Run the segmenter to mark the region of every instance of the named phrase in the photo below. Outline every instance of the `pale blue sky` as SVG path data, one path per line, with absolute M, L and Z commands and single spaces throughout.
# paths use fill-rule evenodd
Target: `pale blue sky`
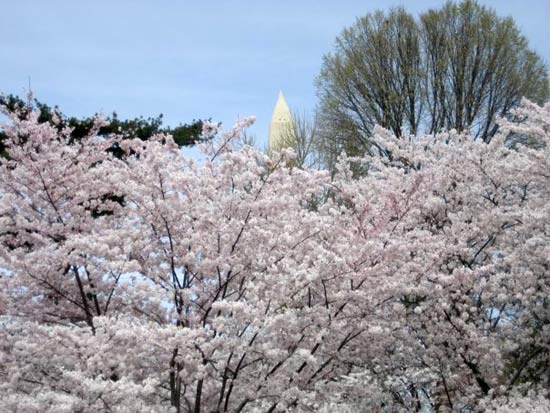
M 332 49 L 335 38 L 344 27 L 352 25 L 357 17 L 374 10 L 400 5 L 415 13 L 442 5 L 444 1 L 428 0 L 403 1 L 363 0 L 281 0 L 277 1 L 247 0 L 222 1 L 50 0 L 1 0 L 0 41 L 0 92 L 24 95 L 30 75 L 33 92 L 39 100 L 60 106 L 67 115 L 84 116 L 98 112 L 109 113 L 115 110 L 123 117 L 150 116 L 163 113 L 168 125 L 209 117 L 229 127 L 237 116 L 257 115 L 258 121 L 251 131 L 262 147 L 266 139 L 269 119 L 280 88 L 293 110 L 312 111 L 316 103 L 314 80 L 319 71 L 323 55 Z M 550 0 L 483 0 L 480 2 L 496 9 L 500 15 L 511 15 L 536 51 L 550 63 Z

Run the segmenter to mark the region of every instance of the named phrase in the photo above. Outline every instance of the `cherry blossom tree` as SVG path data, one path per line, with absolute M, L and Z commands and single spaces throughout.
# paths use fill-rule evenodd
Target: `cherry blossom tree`
M 360 159 L 342 157 L 333 179 L 327 172 L 295 168 L 291 149 L 270 157 L 238 142 L 242 132 L 254 119 L 242 119 L 228 132 L 205 122 L 203 135 L 218 135 L 203 145 L 201 162 L 182 155 L 170 136 L 159 134 L 146 142 L 98 136 L 93 131 L 79 142 L 69 144 L 70 131 L 39 123 L 32 115 L 23 120 L 14 116 L 6 126 L 8 159 L 0 164 L 0 410 L 34 412 L 148 412 L 467 411 L 522 408 L 548 403 L 550 334 L 549 271 L 550 109 L 525 102 L 517 111 L 518 124 L 502 120 L 500 134 L 487 144 L 454 132 L 400 140 L 380 128 L 376 133 L 388 152 Z M 127 155 L 115 159 L 107 150 L 115 141 Z M 358 179 L 351 178 L 358 162 L 369 173 Z
M 538 391 L 548 398 L 550 341 L 549 262 L 550 189 L 549 156 L 550 106 L 540 107 L 526 101 L 515 113 L 521 124 L 501 121 L 503 130 L 493 142 L 486 144 L 452 132 L 436 136 L 400 140 L 379 129 L 377 137 L 387 144 L 390 154 L 366 159 L 369 175 L 356 182 L 349 181 L 351 199 L 360 216 L 382 217 L 383 211 L 364 211 L 378 201 L 356 198 L 361 187 L 380 186 L 370 193 L 395 192 L 405 194 L 411 191 L 410 182 L 419 194 L 417 199 L 408 200 L 397 194 L 387 210 L 394 225 L 385 237 L 385 260 L 371 267 L 384 281 L 377 294 L 378 300 L 388 300 L 375 318 L 380 330 L 379 345 L 365 344 L 364 368 L 346 378 L 350 396 L 369 411 L 392 405 L 405 411 L 458 411 L 485 410 L 490 400 L 514 399 Z M 529 136 L 530 145 L 510 147 L 510 136 Z M 365 396 L 363 388 L 369 389 L 370 396 Z

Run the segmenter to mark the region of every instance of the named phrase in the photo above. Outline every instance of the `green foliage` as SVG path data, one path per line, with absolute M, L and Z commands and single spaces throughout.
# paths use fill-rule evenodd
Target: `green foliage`
M 98 135 L 105 136 L 115 133 L 123 138 L 138 138 L 145 141 L 155 134 L 170 134 L 180 147 L 193 145 L 201 141 L 202 120 L 194 120 L 189 124 L 183 123 L 173 128 L 169 127 L 163 127 L 163 114 L 148 118 L 140 117 L 132 119 L 120 119 L 115 111 L 106 120 L 107 124 L 99 128 Z M 0 96 L 0 106 L 5 106 L 8 112 L 16 114 L 21 119 L 25 119 L 33 108 L 39 113 L 38 121 L 42 123 L 47 122 L 55 126 L 60 130 L 68 126 L 72 129 L 71 136 L 74 141 L 81 139 L 90 132 L 94 124 L 95 117 L 80 118 L 64 116 L 57 106 L 52 107 L 35 99 L 31 104 L 14 95 Z M 0 129 L 0 155 L 5 157 L 5 148 L 3 143 L 6 138 L 5 133 Z M 110 150 L 117 157 L 123 157 L 121 149 L 113 146 Z

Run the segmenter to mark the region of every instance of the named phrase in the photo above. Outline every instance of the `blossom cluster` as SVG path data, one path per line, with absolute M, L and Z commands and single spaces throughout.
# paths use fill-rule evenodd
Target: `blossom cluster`
M 8 157 L 0 161 L 0 412 L 100 412 L 453 411 L 513 411 L 548 404 L 550 375 L 550 104 L 543 107 L 525 101 L 516 113 L 516 123 L 502 119 L 499 134 L 488 144 L 452 131 L 430 136 L 398 138 L 379 128 L 374 137 L 385 150 L 358 160 L 340 157 L 337 174 L 295 167 L 292 149 L 268 156 L 237 141 L 253 118 L 244 119 L 226 133 L 209 124 L 204 133 L 218 137 L 204 144 L 202 162 L 183 155 L 170 137 L 162 134 L 146 141 L 99 137 L 93 132 L 78 142 L 70 140 L 70 131 L 39 122 L 35 113 L 12 118 L 4 127 Z M 126 155 L 116 158 L 108 150 L 116 144 Z M 353 178 L 356 162 L 360 162 L 363 176 Z

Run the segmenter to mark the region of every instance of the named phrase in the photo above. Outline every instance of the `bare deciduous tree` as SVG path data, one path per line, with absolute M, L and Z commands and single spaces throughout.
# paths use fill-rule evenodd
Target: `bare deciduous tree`
M 301 168 L 313 168 L 320 167 L 323 163 L 321 157 L 324 152 L 320 146 L 318 146 L 321 142 L 318 137 L 320 127 L 318 115 L 315 113 L 311 116 L 304 112 L 293 111 L 292 116 L 292 120 L 282 131 L 277 150 L 288 148 L 292 148 L 295 152 L 296 156 L 293 162 L 294 166 Z M 270 148 L 266 148 L 265 152 L 270 152 Z
M 496 132 L 496 118 L 507 114 L 519 104 L 521 97 L 526 97 L 539 104 L 545 102 L 550 95 L 547 68 L 539 55 L 529 49 L 528 42 L 515 25 L 513 19 L 499 17 L 495 12 L 472 0 L 466 0 L 459 4 L 451 2 L 439 9 L 426 11 L 417 20 L 402 8 L 393 9 L 386 13 L 379 11 L 358 19 L 355 25 L 344 30 L 336 40 L 336 51 L 325 56 L 322 69 L 317 81 L 322 144 L 318 144 L 326 153 L 324 158 L 333 159 L 344 149 L 348 154 L 356 155 L 377 148 L 372 139 L 373 127 L 377 124 L 392 131 L 397 136 L 421 133 L 435 133 L 445 129 L 454 129 L 471 133 L 473 137 L 489 141 Z

